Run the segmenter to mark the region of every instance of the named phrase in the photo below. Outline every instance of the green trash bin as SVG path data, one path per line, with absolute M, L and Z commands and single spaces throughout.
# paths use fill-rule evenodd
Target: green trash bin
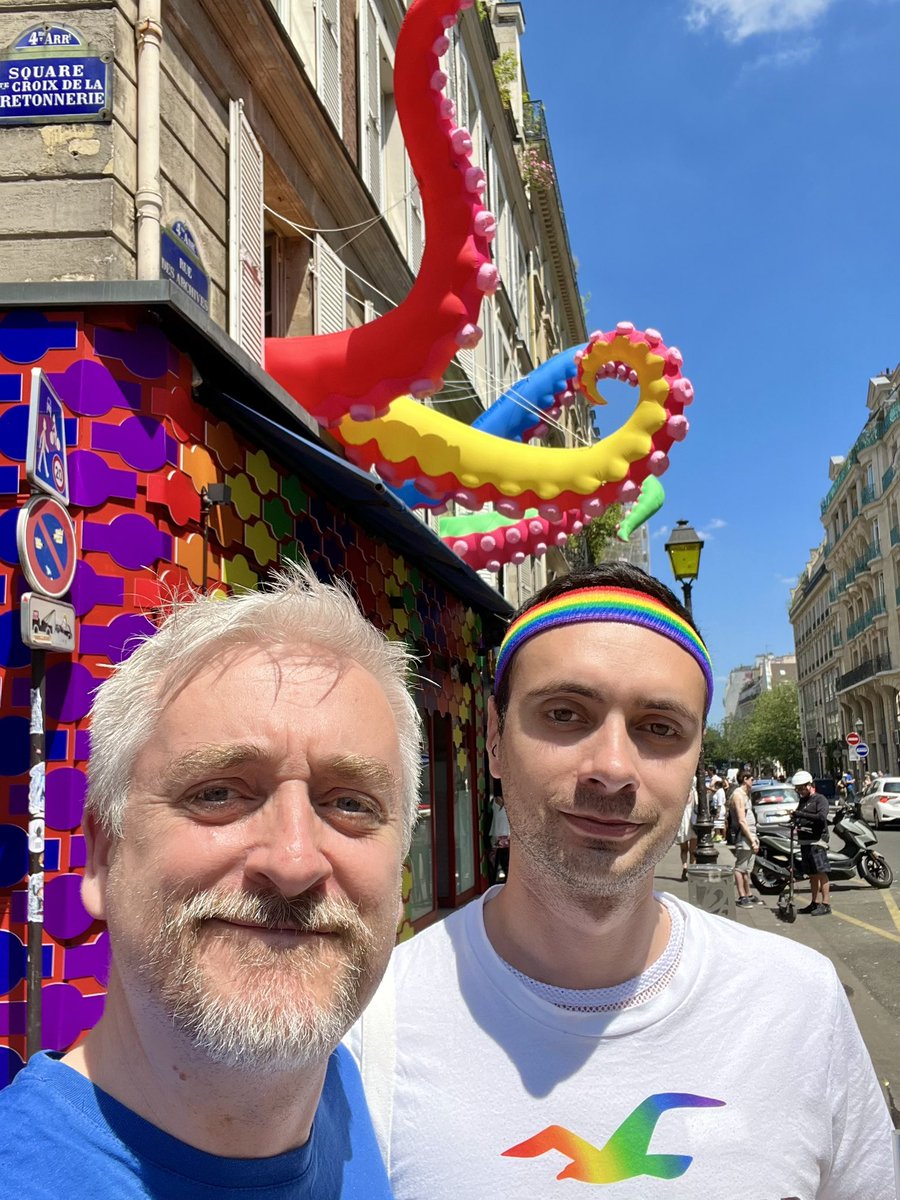
M 703 910 L 717 915 L 734 919 L 736 915 L 734 872 L 733 867 L 714 864 L 696 864 L 687 867 L 688 881 L 688 898 L 690 903 Z

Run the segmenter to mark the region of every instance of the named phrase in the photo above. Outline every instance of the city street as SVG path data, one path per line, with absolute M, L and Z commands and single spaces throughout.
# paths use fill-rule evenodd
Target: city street
M 801 942 L 830 957 L 844 986 L 880 1078 L 890 1083 L 896 1105 L 900 1106 L 900 882 L 900 830 L 894 829 L 880 832 L 878 848 L 892 865 L 896 879 L 890 890 L 875 890 L 860 879 L 832 885 L 832 916 L 814 918 L 800 914 L 792 926 L 775 918 L 775 896 L 762 896 L 763 905 L 737 910 L 737 921 Z M 678 847 L 674 847 L 656 870 L 657 887 L 687 900 L 689 884 L 680 882 L 681 868 Z M 734 856 L 726 845 L 718 845 L 719 865 L 732 865 Z M 798 908 L 809 902 L 809 886 L 804 881 L 796 890 Z

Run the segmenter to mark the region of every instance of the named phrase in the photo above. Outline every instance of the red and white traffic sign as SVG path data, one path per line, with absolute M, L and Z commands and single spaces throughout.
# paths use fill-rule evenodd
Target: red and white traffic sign
M 17 540 L 20 562 L 27 581 L 34 590 L 53 599 L 59 599 L 69 590 L 74 578 L 77 558 L 75 528 L 66 508 L 57 500 L 49 496 L 39 495 L 33 497 L 20 509 L 17 521 Z
M 861 736 L 855 732 L 851 732 L 847 734 L 845 739 L 848 746 L 854 747 L 860 744 Z

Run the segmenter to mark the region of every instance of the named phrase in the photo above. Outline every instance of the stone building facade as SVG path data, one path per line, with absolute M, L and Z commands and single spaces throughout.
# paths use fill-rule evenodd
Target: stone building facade
M 828 583 L 826 620 L 830 631 L 835 675 L 833 682 L 839 739 L 858 729 L 869 750 L 868 766 L 892 774 L 900 769 L 900 564 L 900 482 L 897 463 L 900 458 L 900 367 L 870 379 L 866 399 L 868 414 L 863 428 L 847 455 L 832 458 L 829 471 L 831 486 L 820 507 L 825 536 L 822 551 Z M 801 593 L 812 584 L 811 563 L 795 592 L 791 610 L 796 642 L 807 610 Z M 827 701 L 828 695 L 801 691 L 801 724 L 811 731 L 817 727 L 816 698 Z

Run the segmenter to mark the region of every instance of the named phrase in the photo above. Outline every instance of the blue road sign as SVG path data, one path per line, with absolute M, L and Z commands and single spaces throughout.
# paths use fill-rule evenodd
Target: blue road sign
M 40 368 L 34 368 L 32 372 L 26 464 L 26 476 L 34 486 L 48 493 L 64 504 L 69 505 L 69 494 L 66 449 L 65 418 L 63 405 Z
M 864 759 L 868 757 L 869 749 L 868 745 L 860 741 L 855 748 L 857 758 Z

